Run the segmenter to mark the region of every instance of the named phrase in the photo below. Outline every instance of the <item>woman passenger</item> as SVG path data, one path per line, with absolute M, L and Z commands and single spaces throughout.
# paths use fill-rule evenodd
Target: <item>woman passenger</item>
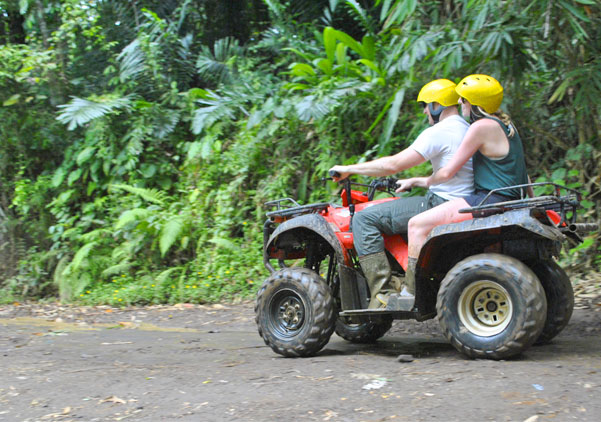
M 477 206 L 491 190 L 509 186 L 527 184 L 529 180 L 526 170 L 522 141 L 517 131 L 507 115 L 498 109 L 503 99 L 503 89 L 499 82 L 491 76 L 476 74 L 465 77 L 457 86 L 456 91 L 460 97 L 459 102 L 463 116 L 470 119 L 471 125 L 454 157 L 447 165 L 428 177 L 419 177 L 398 181 L 400 186 L 397 192 L 408 190 L 412 187 L 428 187 L 447 181 L 473 156 L 474 181 L 475 193 L 466 197 L 449 201 L 422 213 L 410 219 L 408 229 L 409 248 L 408 253 L 409 258 L 405 281 L 406 289 L 402 294 L 403 310 L 411 310 L 414 304 L 415 284 L 415 268 L 420 251 L 430 231 L 437 225 L 464 221 L 472 217 L 470 213 L 458 213 L 459 209 Z M 521 189 L 512 189 L 494 193 L 487 199 L 486 204 L 514 200 L 525 196 Z M 531 188 L 526 192 L 531 196 Z

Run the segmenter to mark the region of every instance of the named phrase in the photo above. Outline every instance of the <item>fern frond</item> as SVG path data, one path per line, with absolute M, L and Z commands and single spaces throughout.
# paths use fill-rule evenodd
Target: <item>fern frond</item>
M 88 256 L 93 248 L 99 243 L 97 242 L 92 242 L 86 244 L 79 249 L 74 256 L 74 257 L 70 264 L 65 268 L 64 275 L 68 275 L 77 270 L 78 270 L 84 261 Z
M 161 231 L 159 242 L 160 252 L 163 257 L 180 236 L 183 230 L 184 222 L 182 218 L 177 216 L 167 222 L 163 227 Z
M 126 261 L 109 267 L 102 271 L 102 276 L 106 277 L 117 274 L 123 273 L 129 270 L 129 268 L 134 264 L 128 261 Z
M 64 274 L 61 276 L 58 284 L 59 288 L 59 294 L 61 301 L 68 301 L 72 299 L 82 293 L 86 286 L 90 284 L 92 281 L 90 274 L 86 272 L 76 272 L 74 273 Z
M 123 184 L 112 184 L 108 187 L 123 190 L 138 196 L 145 200 L 162 206 L 166 198 L 166 194 L 163 192 L 156 189 L 141 188 Z
M 238 248 L 235 243 L 227 239 L 223 238 L 213 238 L 208 241 L 212 243 L 219 247 L 233 251 L 234 251 Z
M 130 78 L 134 78 L 145 70 L 145 56 L 143 50 L 141 49 L 139 40 L 136 39 L 127 45 L 117 57 L 120 67 L 119 77 L 121 82 L 123 82 Z
M 53 281 L 56 286 L 58 286 L 60 291 L 61 280 L 63 279 L 63 274 L 68 266 L 69 262 L 70 256 L 66 255 L 61 258 L 58 262 L 55 268 L 53 275 Z
M 124 109 L 128 110 L 130 108 L 131 100 L 130 96 L 123 97 L 105 96 L 103 97 L 98 97 L 92 100 L 75 97 L 67 104 L 57 106 L 63 111 L 57 116 L 57 120 L 64 124 L 68 124 L 68 131 L 83 125 L 94 119 L 104 116 L 120 109 Z
M 174 272 L 179 270 L 182 271 L 185 269 L 182 267 L 172 267 L 160 273 L 155 279 L 155 283 L 156 285 L 160 285 L 170 278 L 168 277 Z
M 149 209 L 137 208 L 135 209 L 127 210 L 122 213 L 118 220 L 115 224 L 114 229 L 118 231 L 130 223 L 137 221 L 143 220 L 149 217 L 153 213 Z
M 102 238 L 110 235 L 112 230 L 101 228 L 89 232 L 84 234 L 80 236 L 80 240 L 86 243 L 88 243 Z
M 128 260 L 130 258 L 134 255 L 137 243 L 135 239 L 133 240 L 126 241 L 114 248 L 111 254 L 111 260 L 115 262 L 119 262 Z

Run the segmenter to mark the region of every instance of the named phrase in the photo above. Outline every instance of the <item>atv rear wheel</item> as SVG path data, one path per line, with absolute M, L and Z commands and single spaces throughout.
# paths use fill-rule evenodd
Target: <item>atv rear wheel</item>
M 336 321 L 335 330 L 336 334 L 342 338 L 352 343 L 366 344 L 374 342 L 386 334 L 386 332 L 392 327 L 392 319 L 388 318 L 378 322 L 367 322 L 356 324 L 348 323 L 344 317 L 339 317 Z
M 334 303 L 329 287 L 323 279 L 313 271 L 303 268 L 288 268 L 275 272 L 264 282 L 258 293 L 255 307 L 256 321 L 259 333 L 267 345 L 271 347 L 276 353 L 288 357 L 301 357 L 314 355 L 326 345 L 334 330 L 336 317 Z
M 438 318 L 443 332 L 457 350 L 472 358 L 504 359 L 518 354 L 530 347 L 543 331 L 547 312 L 545 293 L 535 274 L 525 265 L 517 259 L 493 253 L 472 256 L 461 261 L 452 268 L 444 279 L 439 290 L 437 304 Z
M 564 270 L 555 261 L 539 261 L 530 266 L 540 281 L 545 291 L 547 302 L 547 318 L 542 332 L 536 341 L 536 344 L 544 344 L 549 342 L 563 330 L 568 323 L 572 315 L 574 306 L 574 294 L 571 282 Z

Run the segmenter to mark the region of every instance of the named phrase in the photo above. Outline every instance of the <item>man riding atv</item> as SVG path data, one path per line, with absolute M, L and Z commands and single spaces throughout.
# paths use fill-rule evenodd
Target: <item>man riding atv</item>
M 354 246 L 371 292 L 369 308 L 373 309 L 387 305 L 387 297 L 379 292 L 386 290 L 391 291 L 391 269 L 385 250 L 382 234 L 407 234 L 407 224 L 411 217 L 450 200 L 473 194 L 473 177 L 472 162 L 470 158 L 449 181 L 430 187 L 425 196 L 414 196 L 370 206 L 357 213 L 352 220 L 352 231 L 354 235 Z M 397 154 L 362 163 L 350 165 L 336 165 L 329 171 L 340 176 L 334 176 L 334 180 L 342 180 L 353 174 L 377 177 L 388 176 L 416 166 L 428 160 L 430 161 L 434 172 L 446 165 L 458 149 L 469 127 L 468 123 L 459 115 L 457 107 L 459 96 L 455 91 L 456 84 L 446 79 L 439 79 L 430 82 L 422 87 L 416 100 L 423 106 L 423 113 L 427 115 L 430 126 L 422 132 L 410 146 Z M 415 283 L 406 283 L 401 293 L 401 299 L 412 303 L 415 290 Z M 401 286 L 393 286 L 397 289 Z
M 326 202 L 301 205 L 290 197 L 269 201 L 265 205 L 270 208 L 263 229 L 263 261 L 270 274 L 258 290 L 255 311 L 258 330 L 265 343 L 282 356 L 313 356 L 325 346 L 334 332 L 348 341 L 359 343 L 375 342 L 389 330 L 394 319 L 424 321 L 437 317 L 444 334 L 455 348 L 467 356 L 475 358 L 504 359 L 517 355 L 536 343 L 547 343 L 562 331 L 570 319 L 574 304 L 574 295 L 569 277 L 556 261 L 564 243 L 577 244 L 582 241 L 581 234 L 596 229 L 598 225 L 577 222 L 582 195 L 574 189 L 547 182 L 515 185 L 490 190 L 479 203 L 457 211 L 465 216 L 461 221 L 438 226 L 431 230 L 412 264 L 405 233 L 408 217 L 418 218 L 431 212 L 419 213 L 432 204 L 429 199 L 441 197 L 442 207 L 456 200 L 445 201 L 455 189 L 429 191 L 427 196 L 418 200 L 396 197 L 394 192 L 407 187 L 390 178 L 375 179 L 368 185 L 351 181 L 348 174 L 389 175 L 431 158 L 435 175 L 443 165 L 422 145 L 448 123 L 456 122 L 459 128 L 466 127 L 453 106 L 456 99 L 424 97 L 420 91 L 419 99 L 429 104 L 424 110 L 433 124 L 406 150 L 396 155 L 357 165 L 332 167 L 331 175 L 342 181 L 341 204 Z M 528 191 L 536 185 L 550 192 L 546 195 L 510 197 L 500 202 L 487 203 L 488 199 L 508 190 Z M 394 291 L 400 291 L 399 280 L 405 274 L 407 297 L 395 292 L 379 300 L 378 293 L 389 282 L 395 282 Z M 375 191 L 389 192 L 390 198 L 375 198 Z M 350 186 L 367 186 L 367 192 L 355 190 Z M 439 142 L 438 147 L 445 151 L 451 146 Z M 434 93 L 449 92 L 440 87 Z M 384 308 L 378 304 L 388 301 Z M 499 141 L 496 146 L 508 145 Z

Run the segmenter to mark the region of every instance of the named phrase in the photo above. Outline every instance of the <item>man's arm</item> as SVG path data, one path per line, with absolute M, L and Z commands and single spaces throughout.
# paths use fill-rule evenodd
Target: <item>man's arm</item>
M 487 132 L 482 130 L 473 124 L 471 125 L 459 148 L 455 153 L 449 163 L 428 177 L 416 177 L 398 181 L 399 188 L 395 192 L 402 192 L 407 191 L 414 187 L 420 187 L 427 188 L 450 180 L 459 170 L 473 155 L 483 144 L 483 139 L 487 136 Z
M 426 161 L 418 152 L 411 148 L 407 148 L 396 155 L 379 158 L 368 162 L 349 165 L 336 165 L 329 170 L 339 172 L 340 176 L 334 180 L 341 180 L 346 178 L 352 174 L 356 174 L 374 177 L 379 177 L 388 176 L 418 165 Z

